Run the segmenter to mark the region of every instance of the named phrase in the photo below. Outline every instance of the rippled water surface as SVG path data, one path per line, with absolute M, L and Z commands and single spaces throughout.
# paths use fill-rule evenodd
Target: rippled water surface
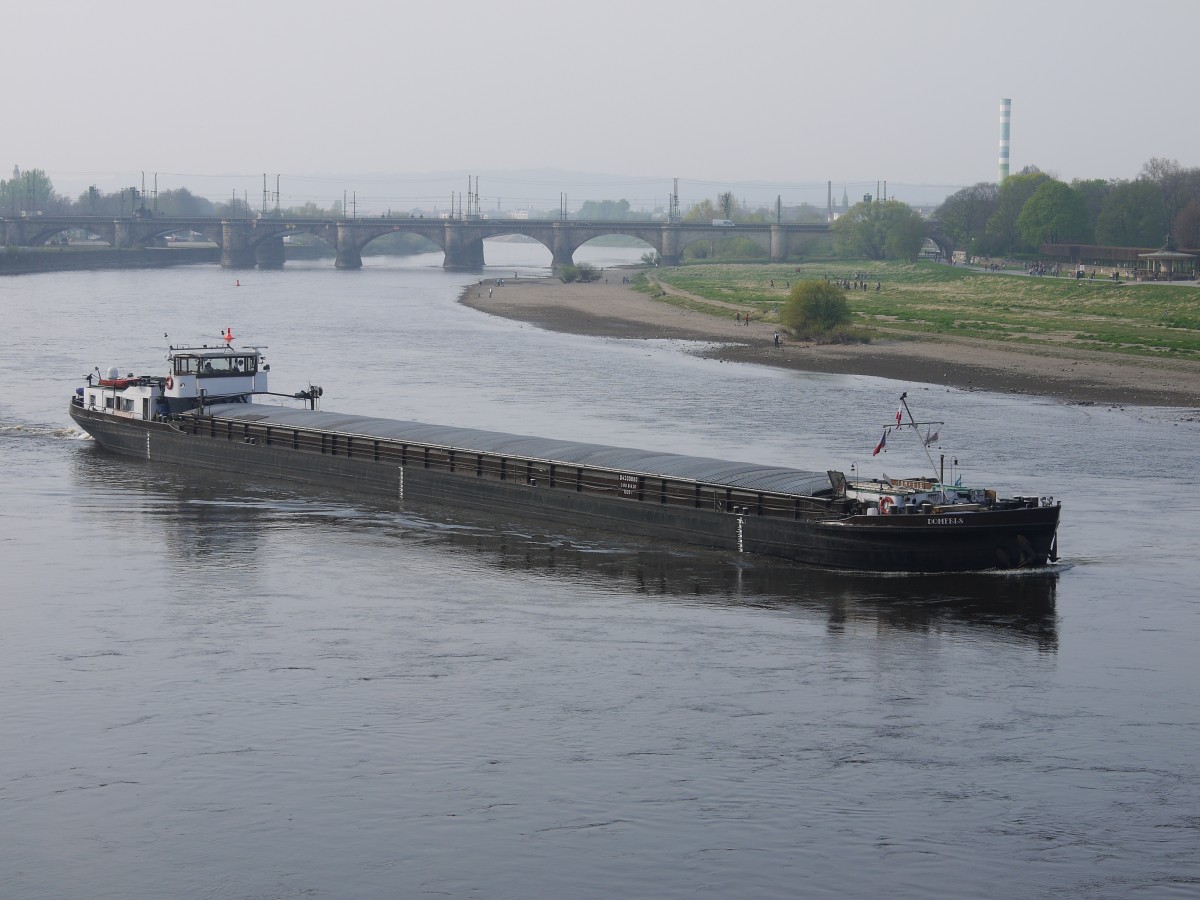
M 486 317 L 452 302 L 472 276 L 443 273 L 439 257 L 370 260 L 362 272 L 335 272 L 328 263 L 291 264 L 282 272 L 173 271 L 72 273 L 0 278 L 7 351 L 1 356 L 0 657 L 0 883 L 18 898 L 528 896 L 750 897 L 1179 897 L 1200 895 L 1197 530 L 1190 488 L 1200 432 L 1196 410 L 1096 408 L 862 378 L 797 374 L 697 360 L 676 344 L 584 339 Z M 928 578 L 844 575 L 607 535 L 551 532 L 448 510 L 398 508 L 287 485 L 183 471 L 104 455 L 70 426 L 67 397 L 93 365 L 157 372 L 168 340 L 214 342 L 226 325 L 248 343 L 266 344 L 276 390 L 323 384 L 325 408 L 783 464 L 874 472 L 869 454 L 902 389 L 923 416 L 945 420 L 946 451 L 972 480 L 1063 499 L 1062 565 L 1031 577 Z M 489 276 L 532 272 L 545 261 L 523 245 L 488 245 Z M 881 466 L 894 475 L 918 471 L 919 461 L 894 441 Z M 601 266 L 630 253 L 592 250 Z

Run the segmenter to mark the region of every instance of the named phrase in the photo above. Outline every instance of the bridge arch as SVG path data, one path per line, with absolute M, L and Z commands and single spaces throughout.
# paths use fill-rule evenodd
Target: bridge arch
M 444 236 L 440 239 L 427 233 L 401 227 L 397 227 L 392 229 L 379 231 L 370 235 L 358 247 L 360 254 L 374 242 L 390 238 L 408 236 L 420 238 L 434 244 L 436 249 L 445 252 L 445 243 Z
M 678 255 L 682 257 L 687 248 L 699 243 L 716 242 L 729 239 L 749 240 L 761 250 L 764 257 L 771 258 L 773 253 L 772 235 L 769 228 L 753 229 L 743 227 L 736 230 L 731 228 L 724 230 L 713 228 L 708 229 L 701 233 L 688 229 L 681 229 L 680 238 L 677 248 Z
M 44 246 L 58 236 L 74 230 L 83 230 L 114 246 L 117 238 L 113 223 L 98 223 L 94 226 L 81 227 L 59 223 L 49 223 L 40 226 L 36 224 L 32 227 L 26 226 L 23 230 L 23 244 L 31 247 Z M 22 220 L 26 222 L 37 222 L 37 220 Z
M 926 235 L 926 240 L 933 243 L 941 254 L 944 260 L 951 260 L 955 246 L 951 240 L 941 232 L 928 232 Z
M 576 246 L 573 254 L 582 248 L 590 244 L 594 244 L 597 246 L 604 246 L 594 243 L 606 237 L 616 237 L 629 238 L 639 243 L 636 249 L 654 250 L 661 257 L 661 238 L 657 241 L 657 245 L 647 240 L 643 237 L 633 234 L 629 234 L 624 231 L 615 229 L 608 234 L 599 236 L 583 241 Z
M 266 269 L 277 269 L 283 267 L 286 257 L 285 239 L 290 236 L 305 234 L 313 235 L 336 251 L 338 246 L 338 229 L 332 220 L 315 219 L 310 222 L 291 220 L 287 222 L 276 222 L 269 219 L 254 220 L 252 231 L 242 251 L 256 267 Z
M 445 267 L 452 269 L 481 269 L 485 264 L 483 243 L 486 239 L 515 235 L 531 238 L 549 251 L 553 261 L 556 254 L 552 226 L 542 225 L 527 226 L 519 220 L 497 220 L 493 223 L 485 220 L 473 224 L 469 232 L 455 228 L 448 228 Z
M 594 223 L 573 223 L 560 230 L 560 236 L 555 249 L 554 266 L 573 264 L 574 254 L 581 246 L 598 238 L 613 236 L 629 237 L 642 241 L 660 255 L 664 255 L 663 224 L 656 222 L 648 222 L 644 225 L 629 223 L 614 223 L 596 222 Z

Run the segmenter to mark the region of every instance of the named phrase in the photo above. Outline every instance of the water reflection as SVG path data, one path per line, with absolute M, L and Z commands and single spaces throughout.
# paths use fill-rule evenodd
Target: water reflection
M 1058 571 L 990 575 L 893 576 L 812 569 L 762 557 L 740 557 L 727 553 L 603 534 L 534 530 L 476 511 L 424 506 L 416 511 L 388 509 L 369 500 L 240 476 L 193 472 L 114 456 L 92 446 L 82 447 L 74 472 L 77 480 L 103 486 L 105 523 L 128 534 L 142 527 L 160 538 L 162 548 L 179 569 L 212 567 L 227 571 L 251 567 L 267 533 L 300 528 L 358 528 L 358 535 L 381 532 L 399 545 L 418 543 L 449 553 L 470 553 L 490 569 L 552 577 L 565 583 L 708 604 L 762 608 L 822 617 L 832 633 L 864 629 L 933 633 L 961 629 L 1050 652 L 1057 650 L 1055 599 Z
M 968 628 L 1000 639 L 1029 645 L 1041 652 L 1057 651 L 1056 591 L 1059 573 L 1051 569 L 1018 575 L 996 574 L 930 576 L 890 576 L 814 569 L 764 558 L 734 557 L 727 553 L 671 547 L 624 544 L 615 539 L 596 538 L 593 543 L 580 543 L 560 537 L 459 530 L 443 534 L 444 543 L 474 551 L 490 566 L 592 583 L 603 583 L 644 594 L 722 605 L 749 606 L 799 612 L 825 618 L 831 631 L 847 631 L 869 626 L 881 630 L 936 632 Z

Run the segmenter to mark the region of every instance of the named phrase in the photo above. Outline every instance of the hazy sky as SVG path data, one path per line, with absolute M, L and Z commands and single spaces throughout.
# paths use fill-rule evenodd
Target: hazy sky
M 1200 167 L 1200 117 L 1193 101 L 1199 0 L 947 2 L 747 0 L 425 0 L 90 2 L 53 0 L 7 5 L 1 23 L 6 88 L 0 140 L 0 178 L 17 166 L 46 169 L 61 192 L 75 195 L 90 183 L 111 191 L 157 173 L 160 190 L 184 185 L 213 198 L 247 186 L 261 193 L 262 173 L 279 174 L 284 203 L 340 198 L 344 189 L 401 206 L 424 195 L 445 196 L 445 182 L 423 177 L 402 178 L 383 189 L 366 174 L 448 173 L 456 189 L 465 191 L 467 174 L 489 173 L 480 188 L 486 208 L 498 193 L 510 198 L 587 193 L 589 177 L 570 173 L 549 180 L 519 174 L 534 169 L 624 176 L 610 192 L 633 202 L 664 198 L 675 175 L 685 197 L 713 195 L 723 187 L 760 181 L 771 199 L 785 184 L 823 204 L 827 178 L 854 197 L 883 179 L 900 199 L 924 186 L 959 186 L 996 178 L 999 99 L 1012 97 L 1012 171 L 1032 163 L 1060 177 L 1131 178 L 1154 155 Z

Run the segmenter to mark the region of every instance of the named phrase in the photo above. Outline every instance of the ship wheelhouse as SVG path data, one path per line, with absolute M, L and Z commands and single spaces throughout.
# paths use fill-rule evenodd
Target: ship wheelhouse
M 86 408 L 131 418 L 147 420 L 189 412 L 210 402 L 248 402 L 253 395 L 268 393 L 267 375 L 269 368 L 258 348 L 206 347 L 172 347 L 169 352 L 166 376 L 121 376 L 115 366 L 93 381 L 89 378 L 87 387 L 77 389 L 76 404 Z
M 196 403 L 214 400 L 248 399 L 253 393 L 267 393 L 267 367 L 258 349 L 235 350 L 231 348 L 200 348 L 180 347 L 171 349 L 169 360 L 169 374 L 163 385 L 163 395 L 172 413 L 184 412 L 194 407 Z

